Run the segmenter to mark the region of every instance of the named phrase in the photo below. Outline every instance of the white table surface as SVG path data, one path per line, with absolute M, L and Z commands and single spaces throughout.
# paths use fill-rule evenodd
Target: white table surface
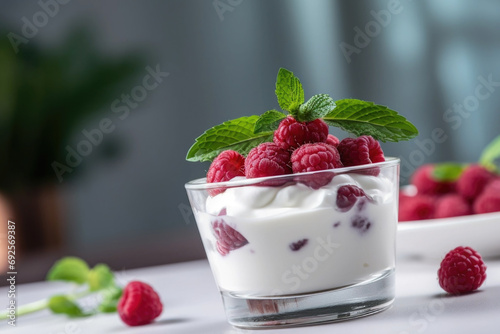
M 159 293 L 164 304 L 164 310 L 161 316 L 151 325 L 132 328 L 123 324 L 117 314 L 103 314 L 84 319 L 69 319 L 64 316 L 53 315 L 46 311 L 17 318 L 17 325 L 14 329 L 4 321 L 0 324 L 0 333 L 62 334 L 137 333 L 145 334 L 156 333 L 228 334 L 233 333 L 375 333 L 441 333 L 475 333 L 500 333 L 500 259 L 486 261 L 488 278 L 478 292 L 456 297 L 447 296 L 438 285 L 436 272 L 439 264 L 439 260 L 416 261 L 399 259 L 397 269 L 397 296 L 392 308 L 381 313 L 360 319 L 317 326 L 271 330 L 242 330 L 233 328 L 226 322 L 221 300 L 207 262 L 203 260 L 178 264 L 118 272 L 117 276 L 120 281 L 141 280 L 152 284 Z M 65 292 L 67 288 L 64 284 L 51 282 L 41 282 L 17 286 L 18 303 L 23 304 L 37 300 L 59 292 Z M 0 305 L 6 306 L 7 296 L 7 288 L 0 288 Z

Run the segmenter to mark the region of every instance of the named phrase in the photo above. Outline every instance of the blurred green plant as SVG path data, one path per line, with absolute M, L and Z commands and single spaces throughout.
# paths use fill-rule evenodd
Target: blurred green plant
M 75 132 L 82 129 L 78 127 L 93 114 L 108 110 L 113 98 L 144 67 L 139 56 L 106 57 L 99 52 L 91 35 L 82 29 L 76 29 L 58 48 L 42 49 L 32 41 L 16 54 L 5 35 L 0 42 L 0 192 L 9 193 L 21 188 L 34 187 L 47 183 L 55 183 L 57 179 L 51 166 L 52 161 L 64 161 L 65 149 Z

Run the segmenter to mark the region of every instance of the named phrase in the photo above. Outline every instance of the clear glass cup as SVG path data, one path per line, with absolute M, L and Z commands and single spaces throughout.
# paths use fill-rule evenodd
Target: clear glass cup
M 198 179 L 185 184 L 189 199 L 214 277 L 220 291 L 229 323 L 240 328 L 264 328 L 294 326 L 350 319 L 372 314 L 388 308 L 394 300 L 395 258 L 399 179 L 399 159 L 388 157 L 385 162 L 323 171 L 250 179 L 236 178 L 228 182 L 206 184 L 206 179 Z

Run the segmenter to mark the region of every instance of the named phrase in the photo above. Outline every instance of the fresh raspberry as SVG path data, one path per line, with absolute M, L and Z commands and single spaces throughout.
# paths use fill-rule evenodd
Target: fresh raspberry
M 433 197 L 426 195 L 420 195 L 416 195 L 411 197 L 406 198 L 404 202 L 399 208 L 399 221 L 410 221 L 430 219 L 434 217 L 435 207 L 435 200 Z
M 494 193 L 500 193 L 500 177 L 496 176 L 483 190 L 483 193 L 489 192 Z
M 493 180 L 494 176 L 492 173 L 483 167 L 478 165 L 469 165 L 463 172 L 457 182 L 457 189 L 458 193 L 462 195 L 466 199 L 471 200 L 475 198 L 482 192 L 484 188 L 489 182 Z
M 403 205 L 409 198 L 411 200 L 412 197 L 414 197 L 409 195 L 403 191 L 400 191 L 399 194 L 399 205 Z
M 385 161 L 385 157 L 378 141 L 376 141 L 373 137 L 364 135 L 357 138 L 344 138 L 339 144 L 337 148 L 344 166 L 354 166 L 367 164 L 381 162 Z M 379 174 L 379 168 L 365 172 L 375 176 Z
M 325 143 L 310 143 L 301 146 L 293 152 L 291 157 L 292 169 L 294 173 L 309 172 L 332 169 L 334 168 L 343 167 L 339 154 L 336 148 Z M 317 173 L 310 175 L 306 175 L 295 177 L 296 181 L 303 183 L 314 189 L 317 189 L 329 183 L 333 177 L 333 173 L 326 172 L 324 173 Z
M 150 323 L 161 314 L 163 306 L 157 293 L 150 285 L 139 281 L 132 281 L 124 288 L 122 297 L 120 299 L 117 307 L 119 315 L 124 323 L 130 326 L 138 326 L 148 324 Z
M 477 198 L 474 202 L 473 205 L 474 212 L 479 214 L 483 213 L 487 213 L 496 212 L 500 211 L 500 178 L 495 180 L 486 186 L 481 194 Z
M 343 167 L 339 153 L 336 148 L 325 143 L 316 143 L 312 144 L 304 144 L 293 152 L 291 158 L 293 173 L 309 172 Z
M 467 201 L 463 199 L 463 197 L 457 194 L 446 194 L 439 198 L 436 205 L 435 214 L 434 218 L 443 218 L 461 216 L 473 214 L 472 213 L 471 207 Z
M 348 211 L 352 208 L 359 198 L 366 197 L 365 192 L 360 188 L 354 185 L 344 185 L 339 187 L 337 191 L 336 204 L 340 211 L 344 212 Z
M 222 152 L 213 160 L 207 173 L 207 183 L 221 182 L 228 181 L 237 176 L 245 176 L 244 166 L 245 162 L 245 158 L 239 153 L 235 151 L 231 150 L 227 150 Z M 213 189 L 209 191 L 209 192 L 212 197 L 224 191 L 224 189 Z
M 273 143 L 262 143 L 250 151 L 245 161 L 246 178 L 253 178 L 278 175 L 291 174 L 292 172 L 290 165 L 290 153 L 286 150 Z
M 278 128 L 274 133 L 273 141 L 281 148 L 292 151 L 302 145 L 308 143 L 325 142 L 328 135 L 328 126 L 321 118 L 310 122 L 299 122 L 291 116 L 288 116 L 280 123 Z
M 331 134 L 328 134 L 326 141 L 326 144 L 328 144 L 335 147 L 338 147 L 340 140 L 335 136 Z
M 449 193 L 455 191 L 456 182 L 444 181 L 439 181 L 434 178 L 433 174 L 435 166 L 432 164 L 426 164 L 418 168 L 413 174 L 411 179 L 411 183 L 417 188 L 419 194 L 437 195 L 442 194 Z
M 486 278 L 486 267 L 479 253 L 469 247 L 464 247 L 460 246 L 449 252 L 442 261 L 438 272 L 439 284 L 445 291 L 451 294 L 460 294 L 473 291 L 479 288 Z
M 223 219 L 218 219 L 213 222 L 212 226 L 217 240 L 216 247 L 219 253 L 223 256 L 227 255 L 231 251 L 240 248 L 248 244 L 248 240 L 237 231 L 226 223 Z

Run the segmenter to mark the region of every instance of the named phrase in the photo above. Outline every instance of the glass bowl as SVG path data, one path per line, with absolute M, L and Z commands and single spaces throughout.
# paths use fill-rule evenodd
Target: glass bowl
M 397 221 L 399 178 L 399 159 L 387 158 L 386 162 L 314 172 L 250 179 L 239 177 L 227 182 L 207 183 L 205 178 L 191 181 L 185 186 L 211 268 L 221 294 L 229 323 L 240 328 L 265 328 L 302 325 L 350 319 L 372 314 L 388 308 L 394 300 L 395 245 Z

